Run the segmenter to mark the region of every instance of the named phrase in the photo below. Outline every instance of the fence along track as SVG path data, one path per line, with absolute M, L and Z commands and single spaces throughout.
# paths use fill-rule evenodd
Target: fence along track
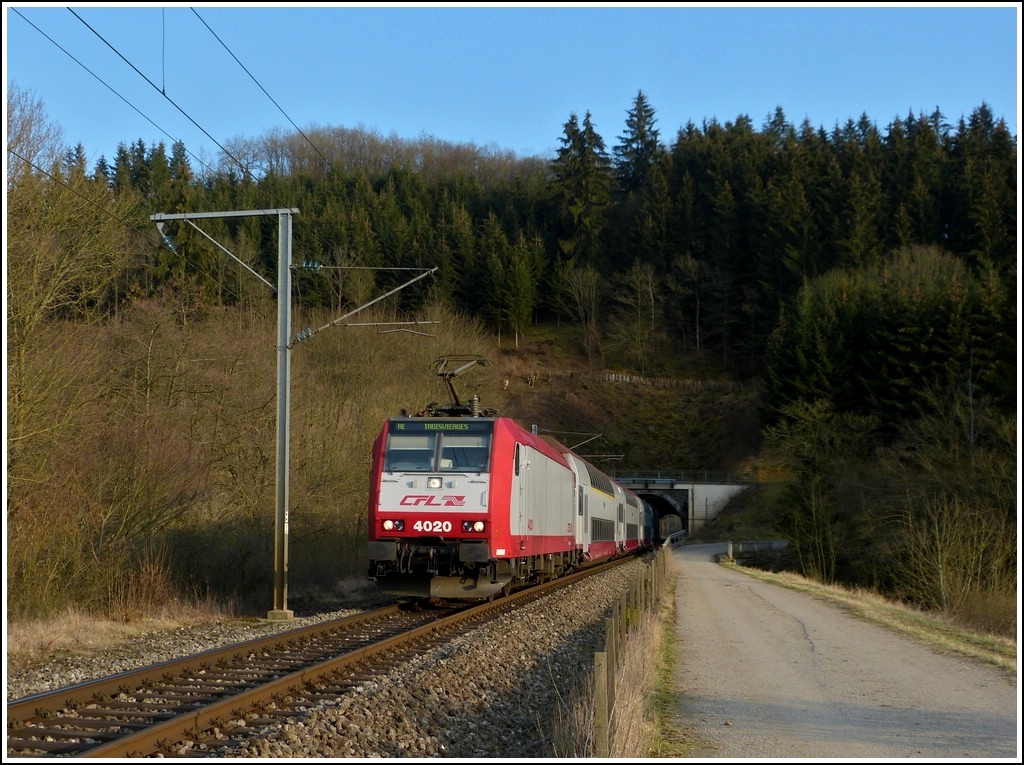
M 624 562 L 630 558 L 600 566 L 478 606 L 417 611 L 392 606 L 223 648 L 58 690 L 8 702 L 7 757 L 72 756 L 123 758 L 157 755 L 217 756 L 210 746 L 228 747 L 232 727 L 248 735 L 252 726 L 281 721 L 294 708 L 325 692 L 336 695 L 378 673 L 384 672 L 409 651 L 423 651 L 425 644 L 448 641 L 454 632 L 473 629 L 509 610 Z M 259 719 L 250 719 L 254 709 Z

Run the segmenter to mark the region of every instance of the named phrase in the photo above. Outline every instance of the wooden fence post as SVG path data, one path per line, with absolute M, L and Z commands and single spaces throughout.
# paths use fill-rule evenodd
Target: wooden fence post
M 624 644 L 626 636 L 626 630 L 628 619 L 628 591 L 623 591 L 620 597 L 619 618 L 618 623 L 619 643 Z
M 610 707 L 608 697 L 608 680 L 607 653 L 598 651 L 594 656 L 594 685 L 595 701 L 594 724 L 594 757 L 605 759 L 609 757 L 610 749 L 609 713 Z
M 619 654 L 625 655 L 624 648 L 628 637 L 632 606 L 632 615 L 638 628 L 641 613 L 646 610 L 654 611 L 660 601 L 667 578 L 667 555 L 663 549 L 656 552 L 651 565 L 621 593 L 619 601 L 612 606 L 612 615 L 605 620 L 605 651 L 594 653 L 594 757 L 599 758 L 608 758 L 615 733 L 614 711 Z
M 606 620 L 606 646 L 608 673 L 607 682 L 608 716 L 610 720 L 614 708 L 616 687 L 615 680 L 622 643 L 617 638 L 616 623 L 621 620 L 618 616 Z M 612 733 L 609 725 L 609 738 Z

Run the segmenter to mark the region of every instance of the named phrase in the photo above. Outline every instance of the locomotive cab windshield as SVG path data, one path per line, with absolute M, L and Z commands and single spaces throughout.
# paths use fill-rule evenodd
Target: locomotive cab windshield
M 425 419 L 392 420 L 388 435 L 385 458 L 385 470 L 389 472 L 464 472 L 483 473 L 489 470 L 493 422 L 486 420 L 443 422 Z

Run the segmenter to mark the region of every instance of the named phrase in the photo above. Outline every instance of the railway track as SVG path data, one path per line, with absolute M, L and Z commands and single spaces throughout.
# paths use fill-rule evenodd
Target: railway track
M 391 606 L 234 645 L 49 692 L 7 702 L 7 758 L 70 757 L 127 758 L 153 756 L 221 756 L 262 726 L 274 725 L 300 714 L 303 707 L 341 696 L 437 644 L 474 629 L 512 609 L 616 565 L 598 567 L 479 606 L 433 604 L 428 607 Z

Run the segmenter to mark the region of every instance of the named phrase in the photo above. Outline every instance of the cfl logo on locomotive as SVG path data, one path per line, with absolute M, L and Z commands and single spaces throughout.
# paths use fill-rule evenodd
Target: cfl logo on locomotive
M 465 505 L 465 496 L 457 495 L 446 495 L 439 497 L 432 495 L 405 495 L 399 503 L 402 506 L 454 507 L 460 507 Z

